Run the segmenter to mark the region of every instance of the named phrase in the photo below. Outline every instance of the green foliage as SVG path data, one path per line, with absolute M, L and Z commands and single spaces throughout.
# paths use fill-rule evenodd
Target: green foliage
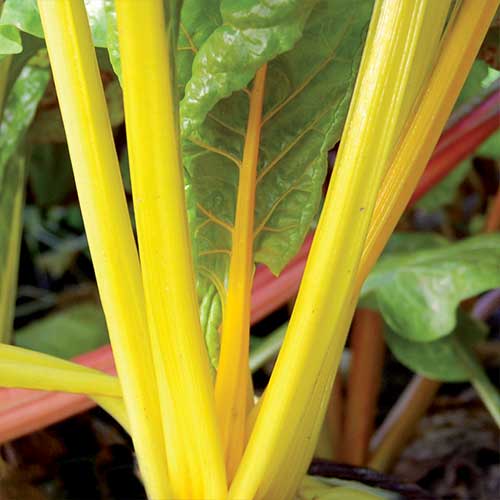
M 458 310 L 457 324 L 453 332 L 437 340 L 428 342 L 418 342 L 410 340 L 386 328 L 385 337 L 390 350 L 399 361 L 413 371 L 425 377 L 442 381 L 453 382 L 466 381 L 470 379 L 469 370 L 463 365 L 460 355 L 456 349 L 457 341 L 461 342 L 466 348 L 471 350 L 473 346 L 485 338 L 488 333 L 487 327 L 481 322 Z
M 70 159 L 68 150 L 66 144 L 42 144 L 34 147 L 30 160 L 29 185 L 38 206 L 43 207 L 47 207 L 61 203 L 75 188 Z M 53 181 L 57 178 L 57 182 Z
M 22 34 L 25 33 L 41 39 L 44 37 L 42 25 L 37 5 L 37 0 L 6 0 L 0 18 L 0 59 L 8 54 L 19 54 L 26 49 Z M 117 75 L 120 76 L 120 66 L 116 25 L 116 15 L 114 9 L 114 0 L 84 0 L 86 7 L 94 43 L 96 47 L 108 48 L 110 60 Z
M 476 156 L 482 156 L 487 158 L 491 158 L 497 161 L 500 161 L 500 131 L 497 131 L 492 135 L 480 146 L 476 152 Z
M 66 359 L 97 348 L 105 344 L 108 340 L 105 319 L 102 310 L 98 305 L 89 302 L 79 304 L 49 315 L 43 319 L 35 321 L 16 332 L 14 341 L 16 345 Z
M 114 0 L 104 0 L 104 4 L 106 24 L 106 45 L 108 49 L 109 58 L 114 71 L 118 78 L 121 79 L 121 66 L 117 28 L 117 24 L 116 13 L 114 5 Z
M 5 36 L 0 37 L 0 57 L 9 54 L 17 54 L 22 52 L 23 48 L 20 31 L 41 38 L 43 37 L 43 31 L 36 3 L 36 0 L 6 0 L 3 6 L 2 13 L 0 17 L 0 33 Z
M 390 328 L 403 337 L 416 342 L 427 342 L 444 337 L 454 329 L 456 324 L 455 310 L 461 301 L 485 291 L 500 286 L 500 234 L 490 234 L 477 236 L 436 248 L 420 250 L 392 255 L 382 257 L 368 278 L 363 289 L 363 294 L 373 293 L 379 309 Z
M 473 167 L 471 159 L 467 159 L 463 161 L 456 167 L 439 183 L 424 196 L 419 201 L 416 206 L 428 212 L 436 211 L 442 207 L 451 204 L 454 200 L 458 189 Z
M 84 231 L 81 213 L 78 204 L 70 204 L 65 206 L 52 206 L 46 209 L 42 209 L 36 205 L 27 205 L 24 211 L 24 239 L 30 252 L 32 260 L 37 271 L 42 275 L 56 280 L 62 278 L 64 274 L 72 268 L 78 256 L 83 253 L 90 259 L 87 243 Z
M 20 240 L 22 224 L 22 210 L 24 195 L 25 161 L 25 155 L 20 149 L 21 142 L 33 118 L 36 109 L 46 87 L 49 77 L 48 69 L 27 66 L 23 71 L 8 95 L 0 128 L 0 218 L 1 222 L 0 227 L 0 340 L 8 341 L 12 327 L 13 307 L 15 299 Z
M 185 89 L 185 97 L 181 104 L 182 128 L 186 135 L 191 135 L 204 120 L 207 114 L 218 101 L 245 87 L 251 80 L 260 66 L 292 48 L 297 41 L 301 38 L 305 23 L 313 7 L 317 0 L 284 0 L 274 3 L 258 0 L 221 0 L 220 7 L 222 25 L 216 28 L 200 48 L 193 61 L 191 78 Z
M 442 247 L 446 246 L 450 242 L 441 235 L 436 233 L 426 232 L 398 232 L 393 233 L 383 252 L 384 256 L 402 253 L 414 252 L 419 250 Z
M 317 476 L 306 476 L 295 497 L 295 500 L 375 500 L 380 499 L 395 500 L 401 497 L 397 494 L 389 491 L 371 487 L 356 481 L 341 480 L 333 478 L 325 478 Z
M 220 0 L 185 0 L 181 11 L 180 26 L 176 58 L 177 81 L 179 94 L 180 99 L 184 97 L 184 90 L 187 83 L 191 77 L 192 66 L 194 58 L 198 51 L 213 31 L 221 25 L 222 21 L 219 9 Z
M 473 65 L 466 80 L 455 105 L 456 108 L 480 96 L 489 83 L 489 75 L 488 66 L 484 61 L 476 60 Z
M 358 67 L 360 54 L 372 4 L 370 0 L 358 0 L 355 5 L 345 0 L 317 2 L 304 27 L 304 35 L 291 50 L 273 59 L 268 66 L 255 207 L 255 261 L 264 263 L 277 275 L 298 250 L 319 207 L 327 164 L 327 152 L 339 139 Z M 187 173 L 187 186 L 192 192 L 197 208 L 193 222 L 197 265 L 200 275 L 199 292 L 203 301 L 206 294 L 218 302 L 224 298 L 231 246 L 231 230 L 233 225 L 240 163 L 242 158 L 248 111 L 248 90 L 244 88 L 219 102 L 208 114 L 205 120 L 183 145 L 183 158 Z M 198 54 L 217 39 L 210 37 L 200 50 L 194 45 L 198 31 L 195 24 L 205 11 L 201 8 L 190 17 L 181 16 L 181 68 L 188 68 L 187 46 Z M 186 94 L 182 111 L 189 105 L 191 117 L 197 104 Z M 222 313 L 220 304 L 206 308 L 214 313 L 213 325 Z M 206 111 L 204 100 L 197 111 L 200 121 Z M 219 46 L 217 54 L 223 57 L 225 47 Z M 187 81 L 187 76 L 179 73 L 179 82 Z M 208 336 L 215 340 L 218 334 L 213 330 Z M 209 31 L 209 24 L 202 25 L 204 34 Z
M 9 26 L 17 28 L 18 31 L 24 32 L 40 38 L 44 37 L 42 25 L 37 5 L 37 0 L 5 0 L 4 5 L 0 19 L 0 26 Z M 93 40 L 97 47 L 107 47 L 107 29 L 105 11 L 105 0 L 85 0 L 85 3 L 91 27 Z M 22 51 L 22 45 L 19 39 L 19 45 L 16 52 L 4 52 L 3 46 L 0 45 L 0 54 L 13 53 L 18 53 Z

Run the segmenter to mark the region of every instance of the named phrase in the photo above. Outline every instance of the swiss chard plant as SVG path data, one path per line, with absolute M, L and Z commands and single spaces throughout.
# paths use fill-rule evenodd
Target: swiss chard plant
M 0 386 L 84 393 L 105 409 L 131 434 L 143 482 L 150 498 L 263 499 L 311 498 L 374 499 L 383 493 L 357 484 L 328 483 L 305 475 L 335 405 L 336 377 L 355 309 L 360 303 L 353 330 L 369 318 L 381 330 L 370 340 L 383 346 L 382 332 L 396 358 L 422 376 L 444 381 L 472 381 L 493 417 L 500 424 L 500 397 L 476 357 L 474 347 L 485 338 L 484 325 L 459 306 L 463 301 L 500 286 L 500 239 L 497 230 L 499 208 L 493 205 L 485 233 L 455 243 L 437 236 L 392 234 L 413 194 L 454 108 L 460 124 L 447 129 L 442 144 L 458 142 L 453 133 L 463 129 L 463 109 L 455 105 L 469 73 L 498 6 L 498 0 L 282 0 L 275 2 L 260 0 L 4 0 L 0 18 L 0 332 Z M 55 153 L 47 143 L 63 141 L 59 114 L 39 106 L 52 75 L 89 248 L 117 371 L 117 377 L 21 346 L 35 346 L 28 331 L 10 346 L 27 162 L 34 143 L 43 154 Z M 295 257 L 313 228 L 312 244 L 289 323 L 258 345 L 250 359 L 251 299 L 256 267 L 263 265 L 278 276 Z M 276 362 L 264 393 L 256 397 L 251 370 L 277 353 Z M 367 423 L 357 404 L 365 390 L 352 377 L 357 399 L 346 411 L 354 437 L 366 435 L 355 425 Z M 112 127 L 122 121 L 122 93 L 128 155 L 119 162 Z M 366 464 L 367 439 L 355 437 L 345 461 Z M 382 470 L 395 451 L 391 444 L 373 452 L 371 465 Z M 476 145 L 496 128 L 489 115 L 474 127 Z M 360 339 L 359 350 L 368 356 L 359 378 L 375 363 L 366 340 Z M 476 64 L 471 75 L 483 82 L 489 70 Z M 332 170 L 329 154 L 340 140 Z M 37 176 L 32 175 L 31 190 L 37 193 Z M 133 209 L 131 217 L 127 198 L 130 190 Z

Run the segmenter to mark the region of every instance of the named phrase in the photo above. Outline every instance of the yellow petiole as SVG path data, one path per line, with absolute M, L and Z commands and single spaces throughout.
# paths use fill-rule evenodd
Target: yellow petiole
M 403 125 L 420 90 L 410 78 L 414 61 L 427 60 L 420 67 L 428 68 L 434 58 L 420 49 L 427 46 L 426 37 L 442 33 L 446 15 L 429 16 L 429 10 L 436 7 L 435 2 L 407 0 L 396 2 L 378 0 L 376 4 L 350 109 L 343 135 L 333 177 L 321 216 L 289 327 L 246 450 L 230 491 L 230 498 L 288 498 L 294 494 L 309 463 L 326 409 L 330 392 L 355 304 L 353 296 L 358 268 L 378 191 Z M 449 7 L 450 2 L 443 2 L 443 12 Z
M 130 428 L 127 414 L 123 402 L 120 384 L 117 378 L 78 364 L 48 355 L 10 345 L 0 344 L 0 385 L 4 387 L 57 391 L 86 394 L 111 415 L 129 432 Z
M 45 34 L 45 38 L 63 120 L 86 231 L 124 400 L 130 422 L 130 429 L 143 479 L 150 499 L 170 498 L 171 494 L 167 476 L 166 456 L 159 407 L 157 403 L 157 384 L 154 372 L 151 368 L 153 360 L 146 320 L 144 299 L 139 262 L 124 192 L 100 75 L 83 0 L 61 0 L 53 1 L 39 0 L 38 5 Z
M 19 387 L 44 390 L 51 390 L 107 396 L 121 399 L 122 394 L 119 382 L 117 378 L 87 367 L 49 355 L 10 345 L 0 344 L 0 385 L 7 387 Z
M 240 170 L 234 228 L 232 235 L 232 243 L 227 296 L 224 311 L 220 357 L 217 372 L 215 391 L 217 412 L 226 459 L 226 469 L 230 482 L 242 457 L 246 440 L 246 417 L 248 406 L 248 394 L 246 390 L 249 374 L 249 347 L 251 291 L 254 268 L 253 255 L 253 242 L 256 176 L 259 152 L 261 120 L 266 76 L 266 64 L 257 71 L 250 97 L 249 114 L 242 162 Z
M 180 157 L 177 106 L 175 88 L 172 43 L 174 17 L 165 20 L 164 0 L 116 0 L 116 4 L 129 154 L 135 213 L 148 318 L 154 352 L 154 365 L 160 389 L 158 397 L 161 405 L 167 450 L 169 474 L 174 498 L 224 498 L 227 492 L 225 469 L 216 416 L 213 386 L 208 357 L 200 324 L 185 200 L 183 170 Z
M 499 4 L 498 0 L 462 0 L 462 4 L 455 17 L 444 40 L 439 58 L 418 109 L 408 125 L 404 138 L 398 147 L 378 195 L 357 278 L 357 287 L 360 288 L 370 270 L 376 262 L 408 203 L 426 166 L 463 85 L 496 10 Z

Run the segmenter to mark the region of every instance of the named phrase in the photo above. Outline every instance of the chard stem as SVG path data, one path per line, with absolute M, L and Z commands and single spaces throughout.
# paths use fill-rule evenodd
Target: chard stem
M 67 360 L 15 346 L 0 344 L 0 369 L 2 385 L 8 387 L 18 387 L 51 391 L 50 390 L 107 396 L 118 398 L 122 398 L 122 392 L 117 378 Z
M 358 309 L 355 314 L 350 337 L 350 342 L 352 354 L 347 387 L 347 393 L 340 461 L 351 465 L 360 466 L 364 465 L 367 458 L 369 441 L 374 429 L 375 422 L 376 406 L 380 389 L 385 355 L 385 344 L 383 334 L 383 320 L 378 312 L 367 309 Z
M 157 381 L 151 368 L 152 361 L 139 262 L 124 192 L 100 75 L 83 0 L 63 0 L 51 1 L 39 0 L 38 4 L 63 120 L 87 236 L 126 408 L 130 421 L 131 433 L 147 492 L 151 498 L 170 498 L 171 492 L 168 482 L 163 435 L 157 398 Z
M 414 433 L 416 425 L 429 408 L 442 382 L 428 379 L 419 375 L 415 375 L 386 418 L 383 424 L 374 435 L 370 446 L 373 453 L 368 463 L 369 467 L 382 472 L 390 470 L 402 449 Z
M 339 461 L 342 442 L 342 437 L 344 434 L 344 416 L 345 400 L 343 392 L 344 387 L 343 378 L 339 371 L 336 375 L 330 396 L 326 413 L 325 422 L 329 438 L 329 448 L 330 448 L 333 461 Z
M 17 361 L 13 362 L 2 358 L 0 365 L 0 379 L 3 387 L 83 394 L 87 395 L 112 416 L 125 429 L 129 432 L 129 424 L 127 414 L 122 400 L 120 387 L 117 378 L 92 370 L 86 371 L 73 368 L 58 368 L 36 365 L 22 365 Z
M 500 187 L 497 191 L 495 196 L 489 207 L 485 227 L 485 232 L 489 233 L 497 231 L 500 229 Z
M 240 172 L 234 228 L 232 235 L 232 244 L 227 295 L 222 326 L 221 348 L 215 390 L 217 412 L 226 460 L 226 468 L 229 480 L 233 477 L 244 451 L 247 407 L 247 390 L 249 367 L 249 337 L 251 292 L 254 267 L 253 258 L 253 238 L 256 179 L 259 151 L 262 112 L 267 66 L 265 65 L 257 71 L 251 93 L 249 113 L 243 156 Z
M 382 251 L 404 210 L 408 204 L 450 114 L 498 5 L 498 0 L 463 0 L 461 7 L 444 40 L 440 56 L 417 111 L 408 126 L 404 138 L 399 145 L 380 189 L 374 211 L 362 258 L 357 280 L 358 287 L 360 287 Z
M 356 287 L 357 271 L 380 185 L 404 123 L 414 104 L 420 89 L 411 87 L 415 83 L 409 78 L 414 61 L 426 74 L 437 50 L 443 29 L 451 2 L 407 1 L 399 2 L 377 1 L 335 168 L 336 172 L 330 185 L 288 330 L 241 463 L 230 490 L 230 498 L 288 498 L 294 494 L 309 463 L 324 415 L 356 301 Z M 429 55 L 429 37 L 434 40 L 433 49 Z
M 144 289 L 154 357 L 152 368 L 156 372 L 160 390 L 157 396 L 161 406 L 169 472 L 174 498 L 224 498 L 227 492 L 223 454 L 218 431 L 211 371 L 200 323 L 184 189 L 184 180 L 180 152 L 173 47 L 175 12 L 165 12 L 163 0 L 117 0 L 116 4 L 130 167 Z M 148 446 L 154 447 L 158 443 L 148 442 Z

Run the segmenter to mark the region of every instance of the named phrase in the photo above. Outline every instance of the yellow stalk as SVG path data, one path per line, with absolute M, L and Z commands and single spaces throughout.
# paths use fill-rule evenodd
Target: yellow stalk
M 406 103 L 408 87 L 412 85 L 408 80 L 414 61 L 423 57 L 431 64 L 432 58 L 420 51 L 426 36 L 435 31 L 442 33 L 445 17 L 441 16 L 429 19 L 428 10 L 437 6 L 429 0 L 418 2 L 407 0 L 401 2 L 377 1 L 335 168 L 336 172 L 328 192 L 288 330 L 245 453 L 230 490 L 230 498 L 287 498 L 293 495 L 309 463 L 324 414 L 355 304 L 354 295 L 357 269 L 363 248 L 378 190 L 407 114 L 412 107 L 419 88 L 409 92 L 413 102 Z
M 141 262 L 149 323 L 155 354 L 155 368 L 161 389 L 159 396 L 162 410 L 170 475 L 174 497 L 179 498 L 224 498 L 227 492 L 224 462 L 217 424 L 212 380 L 206 348 L 200 325 L 185 201 L 183 171 L 180 156 L 172 49 L 172 19 L 166 25 L 162 0 L 116 0 L 119 37 L 130 165 Z
M 20 387 L 45 390 L 51 390 L 108 396 L 116 398 L 122 398 L 122 392 L 117 378 L 84 366 L 52 356 L 15 346 L 0 344 L 0 385 L 6 387 Z
M 118 421 L 124 429 L 130 432 L 130 427 L 127 414 L 124 406 L 118 381 L 116 378 L 98 372 L 92 373 L 72 369 L 48 367 L 39 365 L 21 365 L 17 362 L 2 360 L 0 364 L 0 385 L 4 387 L 51 391 L 59 391 L 73 393 L 86 394 Z
M 154 373 L 151 369 L 152 361 L 138 258 L 132 231 L 103 90 L 83 0 L 63 0 L 51 1 L 39 0 L 38 3 L 70 153 L 86 231 L 116 364 L 137 456 L 148 494 L 153 499 L 168 498 L 171 493 L 167 478 L 166 457 Z
M 229 481 L 232 479 L 243 454 L 245 439 L 246 415 L 248 407 L 248 392 L 245 388 L 248 384 L 250 312 L 251 292 L 254 265 L 253 260 L 253 241 L 256 176 L 259 152 L 261 121 L 266 75 L 266 64 L 256 74 L 250 98 L 249 114 L 242 163 L 240 170 L 234 228 L 232 235 L 232 245 L 227 295 L 222 326 L 222 335 L 221 348 L 215 388 L 216 404 L 226 461 L 226 468 Z
M 494 14 L 499 4 L 498 0 L 464 0 L 444 41 L 439 59 L 417 112 L 409 125 L 403 141 L 399 146 L 379 192 L 363 254 L 357 280 L 360 287 L 382 251 L 412 195 L 432 153 L 465 80 Z

